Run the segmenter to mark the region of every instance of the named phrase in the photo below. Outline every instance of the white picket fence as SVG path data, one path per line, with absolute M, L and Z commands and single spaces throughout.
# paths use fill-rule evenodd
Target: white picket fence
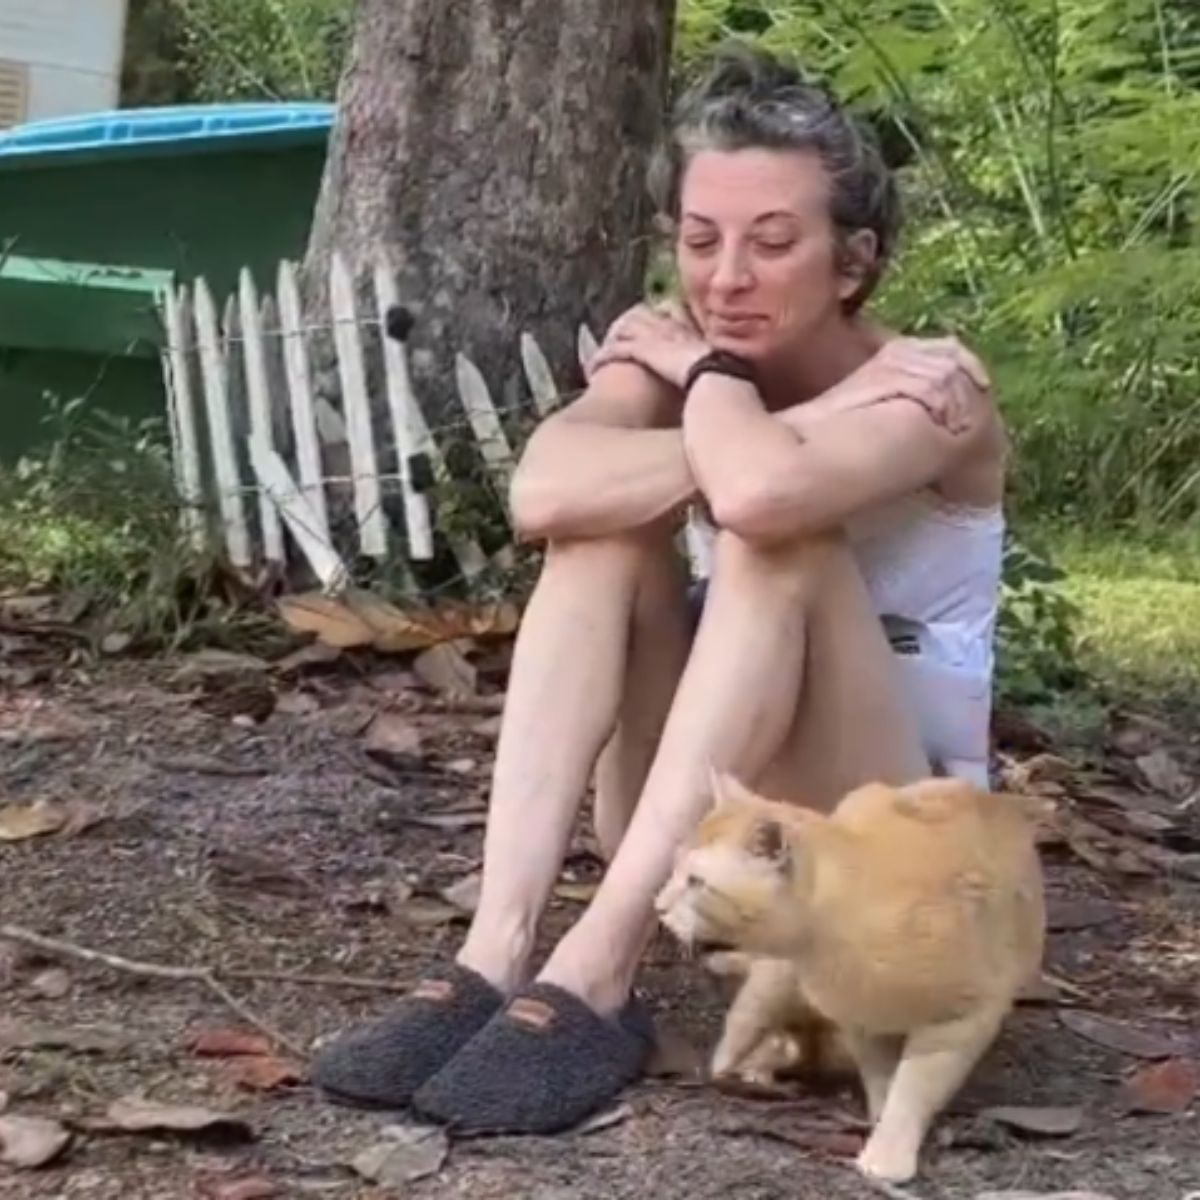
M 175 471 L 190 536 L 197 546 L 206 545 L 214 530 L 206 515 L 215 508 L 217 531 L 232 566 L 247 572 L 259 566 L 285 565 L 299 552 L 328 592 L 338 592 L 350 577 L 332 532 L 327 490 L 335 486 L 352 489 L 357 550 L 375 560 L 397 557 L 402 532 L 406 561 L 430 560 L 435 553 L 429 501 L 412 477 L 411 464 L 423 456 L 437 475 L 445 479 L 445 456 L 413 390 L 406 345 L 383 335 L 387 311 L 399 302 L 394 272 L 384 259 L 374 269 L 371 312 L 360 312 L 351 274 L 342 256 L 334 255 L 328 273 L 328 322 L 304 324 L 295 264 L 281 262 L 274 293 L 261 298 L 249 270 L 243 270 L 237 295 L 229 298 L 221 315 L 205 279 L 167 294 L 162 305 L 166 337 L 163 358 Z M 465 418 L 487 470 L 503 495 L 514 464 L 514 452 L 487 383 L 475 364 L 460 353 L 456 358 L 456 382 Z M 363 329 L 379 328 L 389 431 L 396 453 L 397 471 L 388 475 L 381 467 L 367 384 Z M 559 404 L 560 393 L 543 352 L 530 334 L 520 337 L 521 357 L 534 411 L 544 416 Z M 342 409 L 314 395 L 310 343 L 320 331 L 333 334 Z M 490 562 L 473 538 L 447 533 L 446 540 L 467 580 L 476 579 Z M 386 483 L 400 488 L 405 529 L 391 529 L 382 502 Z M 577 338 L 581 363 L 595 353 L 595 337 L 583 326 Z M 348 475 L 330 471 L 334 448 L 349 465 Z M 277 442 L 291 444 L 287 459 Z

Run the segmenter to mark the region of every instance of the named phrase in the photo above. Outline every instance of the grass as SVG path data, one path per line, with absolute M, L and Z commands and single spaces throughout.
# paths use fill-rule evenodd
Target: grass
M 1100 534 L 1060 528 L 1040 530 L 1039 540 L 1066 575 L 1063 590 L 1082 612 L 1079 628 L 1083 665 L 1108 691 L 1171 700 L 1200 700 L 1200 530 L 1177 529 L 1169 532 Z

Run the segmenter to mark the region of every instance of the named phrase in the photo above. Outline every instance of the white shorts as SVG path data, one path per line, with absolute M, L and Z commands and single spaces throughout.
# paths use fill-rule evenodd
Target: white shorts
M 991 673 L 966 667 L 922 625 L 886 616 L 882 618 L 883 628 L 896 656 L 902 692 L 915 703 L 923 748 L 936 774 L 962 778 L 983 789 L 990 788 L 989 749 L 992 691 Z M 698 623 L 707 584 L 702 579 L 691 586 L 690 597 L 693 620 Z

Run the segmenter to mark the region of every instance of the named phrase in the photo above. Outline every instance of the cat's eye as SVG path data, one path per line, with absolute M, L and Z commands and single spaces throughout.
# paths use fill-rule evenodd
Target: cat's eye
M 689 874 L 686 881 L 687 887 L 691 890 L 699 890 L 705 887 L 704 881 L 700 876 L 693 874 Z

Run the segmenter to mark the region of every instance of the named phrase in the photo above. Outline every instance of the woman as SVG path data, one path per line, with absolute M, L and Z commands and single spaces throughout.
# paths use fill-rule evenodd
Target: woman
M 517 641 L 494 773 L 480 905 L 456 962 L 432 970 L 386 1018 L 335 1043 L 317 1059 L 315 1082 L 331 1096 L 354 1103 L 415 1108 L 466 1130 L 551 1132 L 583 1119 L 641 1073 L 653 1036 L 631 987 L 638 960 L 653 929 L 653 902 L 679 846 L 709 806 L 709 767 L 725 769 L 766 791 L 828 808 L 848 789 L 871 778 L 900 783 L 943 770 L 985 784 L 993 632 L 1000 572 L 1005 439 L 982 366 L 957 340 L 897 338 L 862 311 L 890 259 L 900 224 L 895 187 L 876 147 L 828 95 L 768 57 L 739 50 L 721 55 L 708 77 L 683 98 L 657 174 L 664 211 L 674 220 L 682 308 L 675 313 L 635 308 L 610 329 L 582 398 L 545 422 L 530 440 L 512 487 L 512 509 L 521 533 L 547 542 L 546 560 Z M 611 865 L 594 900 L 529 983 L 534 939 L 594 768 L 597 836 Z M 703 510 L 695 542 L 707 582 L 697 629 L 674 536 L 686 510 Z

